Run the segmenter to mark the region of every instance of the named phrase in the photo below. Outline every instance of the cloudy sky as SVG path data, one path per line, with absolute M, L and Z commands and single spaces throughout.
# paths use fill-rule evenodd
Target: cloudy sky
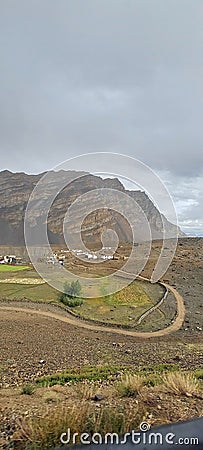
M 176 205 L 180 224 L 186 232 L 203 235 L 203 39 L 203 0 L 5 0 L 0 0 L 0 168 L 31 173 L 41 172 L 51 168 L 70 157 L 88 152 L 102 151 L 123 153 L 139 159 L 154 169 L 166 183 Z

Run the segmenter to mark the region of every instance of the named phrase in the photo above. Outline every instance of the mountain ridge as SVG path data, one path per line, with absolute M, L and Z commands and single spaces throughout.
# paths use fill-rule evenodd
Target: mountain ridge
M 51 244 L 64 244 L 63 231 L 63 221 L 67 210 L 74 201 L 83 194 L 89 192 L 91 197 L 91 191 L 105 188 L 120 191 L 132 198 L 141 206 L 149 222 L 153 239 L 161 239 L 163 236 L 162 225 L 163 227 L 162 219 L 171 237 L 174 237 L 176 233 L 176 226 L 170 223 L 157 209 L 153 203 L 143 191 L 130 191 L 126 189 L 118 178 L 102 178 L 85 172 L 63 171 L 49 171 L 49 183 L 46 187 L 46 191 L 41 194 L 41 198 L 37 198 L 37 206 L 33 215 L 31 225 L 34 231 L 39 221 L 45 220 L 43 209 L 43 197 L 48 199 L 54 190 L 57 182 L 62 186 L 65 182 L 68 184 L 55 199 L 49 213 L 48 220 L 48 233 Z M 0 245 L 24 245 L 24 217 L 27 203 L 34 188 L 39 181 L 47 172 L 36 174 L 27 174 L 23 172 L 12 173 L 8 170 L 0 171 Z M 83 224 L 82 231 L 86 240 L 91 244 L 95 244 L 102 232 L 106 229 L 115 229 L 121 242 L 128 242 L 132 241 L 132 236 L 131 231 L 128 226 L 123 217 L 118 217 L 118 213 L 108 210 L 96 210 L 87 216 Z M 79 175 L 76 180 L 70 182 L 72 176 Z M 178 235 L 184 236 L 180 229 L 178 229 Z

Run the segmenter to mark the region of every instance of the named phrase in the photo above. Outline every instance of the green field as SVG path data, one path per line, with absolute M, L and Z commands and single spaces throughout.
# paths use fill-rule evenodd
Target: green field
M 29 299 L 35 301 L 57 301 L 58 296 L 58 292 L 46 283 L 41 285 L 32 285 L 14 284 L 16 283 L 10 284 L 5 284 L 0 284 L 0 299 L 7 299 L 5 298 L 12 299 Z
M 12 267 L 12 265 L 0 264 L 0 272 L 15 272 L 27 269 L 29 269 L 29 267 L 27 266 L 17 266 L 13 265 Z
M 58 297 L 58 292 L 46 283 L 42 284 L 35 284 L 36 280 L 42 281 L 38 275 L 35 270 L 27 266 L 5 266 L 1 265 L 8 269 L 0 272 L 0 299 L 28 299 L 36 301 L 56 301 Z M 30 284 L 24 284 L 22 280 L 29 280 Z M 10 281 L 7 283 L 6 281 Z
M 92 298 L 85 298 L 81 306 L 71 308 L 72 311 L 82 318 L 96 321 L 111 325 L 120 325 L 130 327 L 136 327 L 138 318 L 163 296 L 163 290 L 160 285 L 156 284 L 152 285 L 147 282 L 136 280 L 123 289 L 111 295 L 106 295 L 106 288 L 105 283 L 101 283 L 101 293 L 102 297 Z M 59 302 L 59 292 L 43 281 L 33 268 L 25 266 L 17 266 L 1 265 L 0 272 L 0 299 L 24 300 L 25 299 L 36 301 L 55 302 Z
M 72 309 L 76 314 L 85 319 L 96 320 L 96 321 L 114 325 L 120 325 L 130 327 L 136 327 L 137 321 L 138 318 L 155 303 L 160 299 L 163 294 L 163 292 L 159 285 L 149 285 L 149 283 L 136 280 L 120 291 L 111 295 L 92 299 L 93 298 L 86 298 L 81 306 L 72 308 Z

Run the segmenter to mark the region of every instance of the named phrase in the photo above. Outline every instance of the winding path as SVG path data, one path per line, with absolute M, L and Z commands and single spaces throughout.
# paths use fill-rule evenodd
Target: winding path
M 175 288 L 167 284 L 162 282 L 161 284 L 167 289 L 172 292 L 176 299 L 177 303 L 177 314 L 175 320 L 167 327 L 163 329 L 157 331 L 147 332 L 142 332 L 130 330 L 120 329 L 112 327 L 91 324 L 70 315 L 69 317 L 52 312 L 19 307 L 7 306 L 0 306 L 0 311 L 12 311 L 38 315 L 47 317 L 79 327 L 95 331 L 99 331 L 119 334 L 120 335 L 130 336 L 147 339 L 154 337 L 159 337 L 167 335 L 180 329 L 184 321 L 185 315 L 185 310 L 184 301 L 182 297 Z M 147 278 L 139 277 L 142 279 L 149 281 Z
M 168 295 L 168 290 L 167 288 L 163 297 L 162 297 L 160 301 L 145 312 L 141 315 L 137 321 L 138 325 L 139 324 L 147 317 L 152 313 L 158 309 L 159 309 L 162 304 L 167 297 Z

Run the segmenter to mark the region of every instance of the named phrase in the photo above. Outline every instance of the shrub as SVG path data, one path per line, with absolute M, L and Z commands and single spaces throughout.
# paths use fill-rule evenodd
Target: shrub
M 132 397 L 137 395 L 140 391 L 144 384 L 144 379 L 142 376 L 138 375 L 135 375 L 127 374 L 123 376 L 122 376 L 121 380 L 118 382 L 117 389 L 121 396 Z
M 72 281 L 70 284 L 66 283 L 64 285 L 64 293 L 71 297 L 79 297 L 81 293 L 82 288 L 81 287 L 80 283 L 77 279 L 77 281 Z
M 22 392 L 20 393 L 27 395 L 32 395 L 34 393 L 35 389 L 33 385 L 31 384 L 27 384 L 22 387 Z
M 196 378 L 191 374 L 185 374 L 180 372 L 176 373 L 171 372 L 169 373 L 163 377 L 164 386 L 167 390 L 167 391 L 176 395 L 182 395 L 191 396 L 197 393 L 199 385 L 199 384 Z
M 66 306 L 71 307 L 69 308 L 73 307 L 80 306 L 83 304 L 83 300 L 79 298 L 72 298 L 66 295 L 67 294 L 62 294 L 61 298 L 60 296 L 60 301 Z
M 76 282 L 72 281 L 69 285 L 66 281 L 66 283 L 64 283 L 64 292 L 61 293 L 59 297 L 59 301 L 60 301 L 65 305 L 69 307 L 81 306 L 83 304 L 83 300 L 78 296 L 81 294 L 81 286 L 78 280 Z

